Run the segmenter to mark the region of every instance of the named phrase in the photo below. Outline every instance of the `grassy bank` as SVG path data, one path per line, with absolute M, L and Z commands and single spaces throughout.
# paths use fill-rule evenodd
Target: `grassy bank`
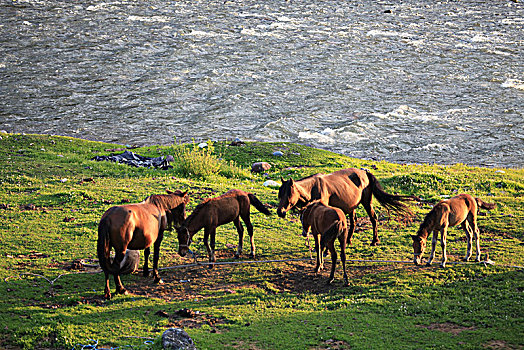
M 238 146 L 215 142 L 212 153 L 219 162 L 212 174 L 198 176 L 178 166 L 170 170 L 147 169 L 91 160 L 94 156 L 116 153 L 121 146 L 70 138 L 35 135 L 0 134 L 0 278 L 0 348 L 66 348 L 96 340 L 100 347 L 139 346 L 150 338 L 159 349 L 158 337 L 169 327 L 184 327 L 200 349 L 238 348 L 243 349 L 377 349 L 520 348 L 524 347 L 523 270 L 515 267 L 524 265 L 524 170 L 430 165 L 403 165 L 355 159 L 325 151 L 292 144 L 254 143 Z M 362 208 L 358 210 L 358 227 L 348 252 L 350 285 L 343 287 L 341 268 L 337 268 L 334 285 L 325 286 L 330 267 L 315 276 L 296 213 L 283 219 L 274 215 L 269 218 L 252 209 L 258 260 L 287 260 L 273 263 L 219 265 L 212 269 L 201 266 L 181 266 L 192 262 L 192 258 L 181 258 L 176 252 L 178 245 L 175 232 L 167 232 L 161 249 L 160 273 L 166 284 L 159 286 L 139 273 L 122 277 L 124 284 L 133 294 L 103 300 L 103 276 L 96 268 L 97 224 L 104 211 L 110 206 L 141 201 L 150 194 L 164 193 L 166 189 L 190 190 L 189 212 L 203 199 L 236 187 L 253 193 L 276 210 L 278 190 L 261 185 L 268 179 L 298 178 L 319 172 L 329 172 L 348 167 L 369 168 L 389 193 L 418 195 L 425 201 L 412 207 L 418 217 L 410 224 L 391 218 L 378 205 L 380 246 L 371 247 L 371 227 Z M 498 205 L 495 209 L 480 216 L 481 248 L 495 264 L 450 264 L 447 268 L 417 267 L 410 263 L 375 262 L 412 260 L 411 239 L 425 213 L 441 198 L 466 192 Z M 237 238 L 234 227 L 231 223 L 217 229 L 217 257 L 220 262 L 233 261 Z M 448 234 L 449 263 L 459 262 L 465 253 L 466 244 L 462 230 L 454 228 Z M 142 147 L 132 151 L 145 156 L 191 153 L 192 145 Z M 273 167 L 265 174 L 251 174 L 248 170 L 255 161 L 268 161 Z M 202 261 L 207 260 L 199 232 L 193 247 Z M 186 308 L 195 311 L 193 317 L 182 317 L 176 311 Z M 274 151 L 282 151 L 283 157 L 272 156 Z M 436 259 L 442 258 L 439 246 Z

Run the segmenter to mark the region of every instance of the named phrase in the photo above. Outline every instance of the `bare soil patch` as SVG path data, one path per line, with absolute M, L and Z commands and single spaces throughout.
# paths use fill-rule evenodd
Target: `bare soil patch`
M 453 323 L 446 322 L 444 323 L 436 323 L 428 325 L 418 325 L 418 327 L 424 328 L 432 330 L 436 330 L 447 333 L 450 333 L 454 335 L 457 335 L 464 331 L 470 330 L 474 330 L 477 328 L 473 327 L 466 327 L 458 325 Z

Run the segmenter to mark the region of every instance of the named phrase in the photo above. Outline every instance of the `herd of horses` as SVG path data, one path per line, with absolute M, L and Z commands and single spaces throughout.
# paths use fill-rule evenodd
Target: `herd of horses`
M 153 275 L 155 283 L 163 283 L 158 273 L 158 263 L 163 232 L 176 227 L 179 245 L 178 254 L 186 256 L 195 234 L 204 228 L 204 243 L 211 263 L 216 262 L 215 245 L 216 227 L 233 221 L 238 233 L 239 241 L 235 257 L 239 257 L 243 249 L 243 228 L 240 219 L 245 223 L 250 239 L 250 256 L 255 258 L 255 246 L 250 214 L 251 205 L 265 215 L 271 215 L 271 211 L 254 195 L 234 188 L 219 197 L 204 199 L 186 219 L 186 206 L 189 201 L 188 193 L 179 190 L 162 195 L 151 195 L 141 203 L 110 207 L 103 215 L 98 226 L 97 252 L 100 265 L 105 275 L 104 297 L 110 300 L 109 275 L 113 275 L 116 286 L 115 294 L 128 294 L 119 277 L 129 265 L 127 251 L 132 250 L 144 250 L 143 276 L 149 276 L 148 259 L 153 245 Z M 361 203 L 370 218 L 373 230 L 372 246 L 379 243 L 377 224 L 378 218 L 372 206 L 373 195 L 383 207 L 405 217 L 414 215 L 406 203 L 419 200 L 417 196 L 395 195 L 385 192 L 377 179 L 368 170 L 349 168 L 326 174 L 317 174 L 298 180 L 283 180 L 278 192 L 278 216 L 284 218 L 289 210 L 299 208 L 303 236 L 314 235 L 316 258 L 315 273 L 323 268 L 323 252 L 326 248 L 330 252 L 332 263 L 328 283 L 333 282 L 337 256 L 334 244 L 337 239 L 340 243 L 341 259 L 344 275 L 344 284 L 349 284 L 346 269 L 346 246 L 350 244 L 355 228 L 355 210 Z M 432 264 L 439 232 L 443 255 L 441 264 L 444 268 L 447 260 L 446 249 L 447 227 L 462 225 L 467 237 L 467 250 L 465 261 L 469 260 L 472 254 L 472 238 L 476 239 L 476 261 L 480 261 L 479 231 L 476 220 L 479 208 L 493 209 L 495 204 L 487 203 L 468 194 L 462 194 L 437 203 L 425 217 L 413 239 L 414 263 L 419 265 L 426 246 L 428 235 L 433 232 L 432 249 L 427 265 Z M 112 249 L 116 252 L 113 259 L 110 255 Z

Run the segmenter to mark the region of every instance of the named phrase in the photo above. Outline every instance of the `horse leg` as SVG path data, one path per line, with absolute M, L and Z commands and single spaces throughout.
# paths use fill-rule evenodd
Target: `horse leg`
M 433 230 L 432 243 L 432 249 L 428 260 L 426 264 L 428 266 L 430 266 L 435 256 L 436 246 L 439 231 L 437 230 Z
M 443 269 L 445 267 L 447 260 L 447 254 L 446 250 L 447 242 L 446 244 L 447 234 L 447 225 L 444 225 L 441 230 L 441 240 L 442 256 L 442 260 L 440 265 Z
M 239 258 L 242 253 L 243 249 L 243 226 L 242 226 L 240 221 L 240 217 L 237 217 L 233 222 L 237 230 L 239 238 L 238 246 L 237 247 L 237 251 L 235 254 L 235 258 Z
M 246 226 L 250 240 L 250 244 L 251 248 L 250 257 L 255 258 L 255 249 L 254 236 L 253 225 L 252 225 L 250 220 L 249 213 L 248 214 L 243 216 L 242 218 Z
M 356 215 L 354 211 L 351 211 L 349 214 L 350 225 L 347 236 L 347 244 L 350 245 L 351 245 L 352 237 L 354 233 L 355 229 Z
M 158 271 L 158 266 L 160 251 L 160 247 L 163 237 L 163 233 L 159 233 L 159 235 L 157 239 L 154 244 L 153 266 L 153 271 L 154 283 L 162 284 L 164 283 L 162 279 L 160 277 Z
M 373 239 L 370 245 L 374 246 L 378 245 L 380 241 L 378 237 L 378 217 L 373 208 L 371 204 L 371 196 L 368 201 L 364 200 L 363 199 L 362 203 L 369 217 L 372 224 L 373 232 Z
M 124 259 L 125 257 L 125 249 L 121 250 L 116 250 L 115 248 L 115 257 L 113 261 L 113 265 L 114 267 L 117 271 L 120 269 L 120 265 Z M 114 280 L 116 287 L 115 294 L 122 294 L 127 295 L 128 293 L 121 281 L 119 273 L 117 272 L 114 276 Z
M 143 275 L 144 277 L 148 277 L 149 275 L 149 269 L 148 264 L 150 253 L 150 248 L 148 247 L 144 249 L 144 258 Z
M 121 281 L 119 273 L 114 275 L 114 279 L 116 286 L 116 292 L 114 293 L 119 294 L 127 295 L 129 294 L 128 292 L 123 285 Z
M 320 235 L 318 234 L 313 234 L 315 242 L 315 249 L 317 257 L 316 260 L 316 264 L 315 273 L 319 273 L 319 271 L 323 269 L 323 258 L 321 249 L 320 244 Z
M 210 264 L 211 263 L 208 268 L 213 268 L 213 262 L 216 262 L 215 249 L 215 243 L 216 227 L 212 227 L 210 228 L 206 227 L 204 233 L 204 242 L 208 255 Z M 210 247 L 209 239 L 211 236 L 211 245 Z
M 107 272 L 105 272 L 105 285 L 104 294 L 105 298 L 109 300 L 112 296 L 111 295 L 109 284 L 109 273 Z
M 329 243 L 328 244 L 328 248 L 330 252 L 331 256 L 332 263 L 330 275 L 328 280 L 327 284 L 331 284 L 334 280 L 334 275 L 336 266 L 337 256 L 336 250 L 334 244 L 334 240 Z
M 476 240 L 476 257 L 475 261 L 478 262 L 480 262 L 481 257 L 480 246 L 480 231 L 476 222 L 476 218 L 474 216 L 472 220 L 472 221 L 474 239 Z
M 347 240 L 346 236 L 348 235 L 347 230 L 344 235 L 341 236 L 343 237 L 339 237 L 339 241 L 341 249 L 341 260 L 343 269 L 344 285 L 347 286 L 349 285 L 348 276 L 346 270 L 346 246 Z
M 466 235 L 467 241 L 467 248 L 466 255 L 464 259 L 464 261 L 468 262 L 472 254 L 472 237 L 473 235 L 471 231 L 471 228 L 468 222 L 467 218 L 462 224 L 461 226 L 464 231 Z

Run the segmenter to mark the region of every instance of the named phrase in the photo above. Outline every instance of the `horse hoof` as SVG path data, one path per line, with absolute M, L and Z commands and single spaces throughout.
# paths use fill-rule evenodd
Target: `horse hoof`
M 112 296 L 109 292 L 109 294 L 105 294 L 104 298 L 105 296 L 105 299 L 109 300 L 113 297 Z
M 334 279 L 333 277 L 333 279 L 329 279 L 326 284 L 329 285 L 331 285 L 333 283 Z
M 426 264 L 427 267 L 430 267 L 431 265 L 430 261 L 429 263 L 428 261 Z
M 130 294 L 129 293 L 125 288 L 117 291 L 116 290 L 116 294 L 126 295 Z
M 444 264 L 440 264 L 440 268 L 445 268 L 446 265 Z
M 371 246 L 378 246 L 379 245 L 379 241 L 372 241 L 370 245 Z
M 164 281 L 160 278 L 158 278 L 154 280 L 154 283 L 157 284 L 164 284 Z

